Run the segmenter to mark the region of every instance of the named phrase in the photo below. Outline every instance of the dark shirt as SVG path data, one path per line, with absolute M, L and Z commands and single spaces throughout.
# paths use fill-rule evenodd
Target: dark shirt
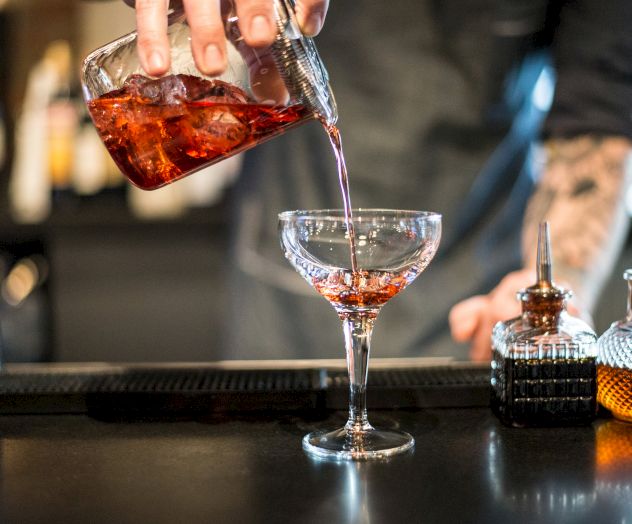
M 316 40 L 338 102 L 340 127 L 350 176 L 353 207 L 426 209 L 443 213 L 443 241 L 434 262 L 408 289 L 385 306 L 375 327 L 374 356 L 466 355 L 466 348 L 450 341 L 447 323 L 448 308 L 465 297 L 490 291 L 504 274 L 521 266 L 519 243 L 522 216 L 535 179 L 534 145 L 541 136 L 571 137 L 587 133 L 632 136 L 632 33 L 626 25 L 632 18 L 632 3 L 625 0 L 559 2 L 478 0 L 397 0 L 359 3 L 340 0 L 332 2 L 323 33 Z M 247 153 L 243 173 L 232 194 L 236 204 L 232 283 L 234 316 L 226 358 L 343 357 L 342 334 L 334 310 L 307 285 L 283 259 L 277 240 L 276 214 L 287 209 L 342 207 L 333 155 L 323 129 L 314 121 Z M 558 81 L 552 106 L 548 112 L 555 77 Z

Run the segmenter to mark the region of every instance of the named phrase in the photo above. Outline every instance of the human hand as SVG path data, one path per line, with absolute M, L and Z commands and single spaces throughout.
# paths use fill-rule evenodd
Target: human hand
M 212 75 L 222 74 L 226 66 L 226 39 L 221 11 L 222 3 L 234 1 L 239 20 L 238 25 L 245 42 L 249 47 L 260 48 L 271 45 L 274 40 L 276 32 L 273 0 L 182 0 L 187 20 L 191 30 L 191 44 L 193 56 L 197 67 L 203 74 Z M 135 0 L 139 59 L 145 72 L 153 76 L 159 76 L 167 72 L 170 66 L 170 56 L 167 35 L 168 0 Z M 328 0 L 296 0 L 296 14 L 301 29 L 306 36 L 315 36 L 321 30 L 328 6 Z M 123 0 L 129 5 L 134 5 L 134 0 Z
M 491 335 L 494 325 L 499 321 L 503 321 L 520 315 L 521 307 L 516 297 L 517 291 L 533 284 L 536 279 L 534 271 L 530 270 L 521 270 L 508 274 L 488 295 L 478 295 L 461 301 L 452 308 L 449 314 L 449 320 L 452 337 L 457 342 L 470 342 L 470 359 L 477 361 L 489 360 L 491 356 Z
M 487 295 L 478 295 L 459 302 L 451 310 L 449 314 L 449 320 L 452 337 L 457 342 L 471 342 L 470 349 L 470 358 L 475 361 L 486 361 L 491 359 L 491 336 L 493 328 L 498 321 L 505 321 L 521 315 L 521 305 L 516 296 L 518 291 L 535 284 L 537 276 L 533 270 L 524 269 L 510 273 Z M 570 314 L 583 317 L 587 322 L 591 322 L 590 316 L 574 303 L 567 303 L 567 309 Z M 570 289 L 564 282 L 556 283 L 559 287 Z

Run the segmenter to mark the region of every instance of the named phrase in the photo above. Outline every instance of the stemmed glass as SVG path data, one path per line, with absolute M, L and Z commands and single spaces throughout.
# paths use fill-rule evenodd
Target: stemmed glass
M 373 428 L 368 421 L 366 405 L 366 387 L 371 336 L 376 317 L 384 304 L 401 291 L 427 267 L 437 250 L 441 233 L 441 215 L 431 212 L 376 209 L 358 209 L 352 211 L 353 220 L 349 224 L 343 210 L 315 210 L 287 211 L 279 215 L 279 230 L 281 243 L 285 256 L 299 273 L 324 297 L 332 304 L 342 322 L 350 383 L 349 419 L 344 427 L 330 432 L 316 432 L 305 435 L 302 446 L 308 453 L 325 458 L 364 460 L 389 456 L 406 451 L 414 446 L 414 438 L 406 432 Z

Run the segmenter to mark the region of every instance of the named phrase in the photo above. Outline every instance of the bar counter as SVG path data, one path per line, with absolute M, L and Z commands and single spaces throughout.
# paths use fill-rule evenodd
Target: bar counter
M 630 523 L 632 516 L 632 427 L 603 415 L 590 427 L 519 429 L 502 426 L 485 404 L 485 389 L 476 380 L 467 387 L 450 378 L 466 372 L 485 373 L 483 367 L 442 366 L 441 384 L 380 386 L 379 365 L 369 380 L 369 417 L 374 426 L 403 428 L 416 438 L 414 451 L 379 462 L 339 462 L 312 460 L 301 448 L 302 435 L 315 429 L 330 429 L 344 424 L 346 417 L 339 395 L 322 396 L 322 390 L 336 391 L 336 373 L 330 368 L 306 367 L 315 379 L 306 396 L 287 396 L 285 391 L 266 398 L 268 409 L 252 401 L 261 393 L 235 396 L 231 409 L 219 409 L 218 397 L 201 397 L 210 409 L 202 410 L 199 403 L 182 401 L 196 396 L 189 393 L 164 392 L 179 401 L 166 404 L 164 395 L 159 402 L 160 410 L 146 400 L 133 404 L 134 389 L 128 382 L 125 405 L 135 409 L 114 409 L 107 402 L 85 403 L 89 387 L 76 376 L 93 377 L 106 371 L 80 370 L 61 365 L 49 367 L 56 379 L 51 379 L 46 366 L 7 366 L 0 376 L 0 467 L 0 519 L 3 523 L 60 522 L 120 523 L 329 522 L 512 522 Z M 399 405 L 397 409 L 385 409 L 379 396 Z M 41 374 L 47 373 L 48 387 L 42 387 Z M 71 376 L 72 388 L 58 379 Z M 52 383 L 63 384 L 51 397 Z M 115 371 L 130 376 L 128 368 Z M 371 378 L 376 382 L 372 397 Z

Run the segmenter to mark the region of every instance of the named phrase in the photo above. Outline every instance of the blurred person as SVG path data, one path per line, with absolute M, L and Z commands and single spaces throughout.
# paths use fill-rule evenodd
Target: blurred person
M 588 318 L 624 242 L 628 225 L 624 199 L 629 185 L 632 130 L 632 37 L 626 23 L 632 18 L 632 4 L 624 0 L 591 1 L 437 0 L 353 3 L 304 0 L 296 5 L 304 33 L 314 36 L 324 27 L 316 43 L 330 76 L 336 97 L 354 207 L 429 209 L 443 214 L 443 240 L 435 260 L 410 288 L 389 303 L 382 312 L 373 339 L 374 356 L 448 355 L 489 359 L 491 327 L 497 322 L 520 314 L 515 292 L 534 283 L 537 224 L 544 219 L 550 220 L 556 281 L 574 290 L 573 310 Z M 232 191 L 234 236 L 231 257 L 233 268 L 230 338 L 225 358 L 342 358 L 342 340 L 333 309 L 306 284 L 282 258 L 276 231 L 276 213 L 288 209 L 342 206 L 331 149 L 323 130 L 315 121 L 246 153 L 240 178 Z M 217 1 L 184 1 L 197 65 L 205 73 L 219 73 L 224 66 L 224 46 Z M 150 75 L 166 72 L 166 1 L 139 0 L 136 5 L 141 60 Z M 273 36 L 257 16 L 269 21 L 272 3 L 264 0 L 235 0 L 245 38 L 253 45 L 268 45 Z

